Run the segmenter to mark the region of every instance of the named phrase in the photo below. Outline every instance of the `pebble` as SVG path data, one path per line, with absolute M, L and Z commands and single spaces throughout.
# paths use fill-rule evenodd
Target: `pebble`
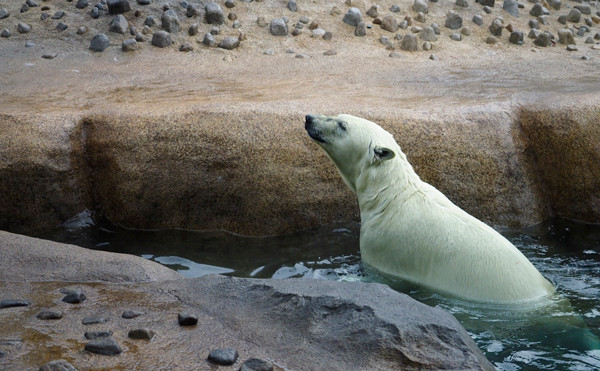
M 272 363 L 270 362 L 255 358 L 250 358 L 243 363 L 239 371 L 273 371 L 274 368 Z
M 210 47 L 213 47 L 217 45 L 217 42 L 213 35 L 210 33 L 206 33 L 203 38 L 202 41 L 203 44 Z
M 64 31 L 65 30 L 70 27 L 65 23 L 61 22 L 58 22 L 57 26 L 56 24 L 56 29 L 60 32 Z
M 98 8 L 97 7 L 93 7 L 90 12 L 90 16 L 95 19 L 99 18 L 100 14 L 100 12 Z
M 89 1 L 87 0 L 78 0 L 75 6 L 79 9 L 83 9 L 87 7 L 89 5 Z
M 352 26 L 357 26 L 360 21 L 361 23 L 362 19 L 362 15 L 359 9 L 355 7 L 351 7 L 344 16 L 343 18 L 343 22 Z
M 409 34 L 404 37 L 403 38 L 401 42 L 401 49 L 407 51 L 417 51 L 418 49 L 418 44 L 416 35 L 412 34 Z
M 574 6 L 574 10 L 575 9 L 579 10 L 582 15 L 591 15 L 591 6 L 588 4 L 578 4 Z
M 327 31 L 323 34 L 322 38 L 327 41 L 330 41 L 332 39 L 333 35 L 331 32 Z
M 423 50 L 428 51 L 432 49 L 432 46 L 430 42 L 426 41 L 422 46 Z
M 9 29 L 4 29 L 0 32 L 0 36 L 4 38 L 9 38 L 11 35 L 11 33 Z
M 474 23 L 479 26 L 482 26 L 483 24 L 483 19 L 481 15 L 474 15 L 472 19 L 473 23 Z
M 50 59 L 54 59 L 59 55 L 56 53 L 51 53 L 47 54 L 43 54 L 41 57 L 44 59 L 47 59 L 52 60 Z
M 198 317 L 190 314 L 188 313 L 179 313 L 178 316 L 178 321 L 179 325 L 184 326 L 191 326 L 196 325 L 198 321 Z
M 560 10 L 561 6 L 561 0 L 547 0 L 547 2 L 549 5 L 551 7 L 556 10 Z
M 39 312 L 36 316 L 37 318 L 43 320 L 56 320 L 64 318 L 62 313 L 58 311 L 45 310 L 41 312 Z
M 34 0 L 26 0 L 25 4 L 26 4 L 30 7 L 37 7 L 39 6 L 37 2 Z
M 518 4 L 516 0 L 504 0 L 503 5 L 503 10 L 505 11 L 512 16 L 516 18 L 520 17 L 519 16 L 519 8 Z
M 31 26 L 23 22 L 19 22 L 17 26 L 17 31 L 20 33 L 29 33 L 31 30 Z
M 534 39 L 538 37 L 541 33 L 541 31 L 537 29 L 531 29 L 528 35 L 528 38 Z
M 422 12 L 418 12 L 415 18 L 415 21 L 422 23 L 424 23 L 426 22 L 426 18 L 424 13 Z
M 228 50 L 232 50 L 236 48 L 240 45 L 240 42 L 238 38 L 230 36 L 225 38 L 217 45 L 220 48 Z
M 136 32 L 135 39 L 138 43 L 141 42 L 145 42 L 146 40 L 146 39 L 143 34 L 144 33 L 138 32 Z
M 176 13 L 171 9 L 169 9 L 162 14 L 161 19 L 161 23 L 162 27 L 166 32 L 174 34 L 178 33 L 181 29 L 181 24 L 179 19 Z
M 143 315 L 146 313 L 139 311 L 127 310 L 122 313 L 122 318 L 128 319 L 132 319 Z
M 20 11 L 22 13 L 27 12 L 29 10 L 29 6 L 26 4 L 22 4 Z
M 224 14 L 223 10 L 220 5 L 214 2 L 210 2 L 205 5 L 205 19 L 208 24 L 214 24 L 219 25 L 224 23 Z
M 421 39 L 422 39 L 429 42 L 433 42 L 437 41 L 437 36 L 434 30 L 431 26 L 427 27 L 426 27 L 421 30 L 420 35 Z
M 237 361 L 238 357 L 238 353 L 235 349 L 231 348 L 220 348 L 222 349 L 217 349 L 210 352 L 208 356 L 208 360 L 217 364 L 225 366 L 232 365 Z
M 235 5 L 235 4 L 233 0 L 226 0 L 224 4 L 225 6 L 226 7 L 230 9 L 236 6 Z
M 61 10 L 57 11 L 56 11 L 52 17 L 52 19 L 56 19 L 57 20 L 62 18 L 65 14 L 65 12 Z
M 95 340 L 105 338 L 112 336 L 112 331 L 94 331 L 90 332 L 85 332 L 84 337 L 88 340 Z
M 30 306 L 31 304 L 29 301 L 21 299 L 8 299 L 0 301 L 0 309 L 13 307 L 17 307 Z
M 128 0 L 107 0 L 106 5 L 107 3 L 109 14 L 113 15 L 118 14 L 122 14 L 131 10 L 130 5 Z
M 497 43 L 499 41 L 493 36 L 488 36 L 486 39 L 486 44 L 493 45 Z
M 286 36 L 288 33 L 288 29 L 286 24 L 283 18 L 275 18 L 271 20 L 270 27 L 270 33 L 274 36 Z
M 155 332 L 151 330 L 145 329 L 133 329 L 128 332 L 128 337 L 132 339 L 152 340 L 155 336 Z
M 458 29 L 462 27 L 463 19 L 458 13 L 452 11 L 448 12 L 447 17 L 445 23 L 445 27 L 446 27 L 453 30 Z
M 365 23 L 361 21 L 356 26 L 354 31 L 354 35 L 360 37 L 366 36 L 366 25 Z
M 121 50 L 124 52 L 134 51 L 138 50 L 138 43 L 135 38 L 129 38 L 122 41 Z
M 89 352 L 104 355 L 113 355 L 120 354 L 122 351 L 121 347 L 118 344 L 112 337 L 105 338 L 91 341 L 85 345 L 84 349 Z
M 428 5 L 426 1 L 422 0 L 415 0 L 412 7 L 413 11 L 418 13 L 420 12 L 424 13 L 428 13 Z
M 453 33 L 450 35 L 450 39 L 454 40 L 455 41 L 461 41 L 462 39 L 462 35 L 459 33 Z
M 485 6 L 484 5 L 483 10 L 486 14 L 491 14 L 492 12 L 492 8 L 489 6 Z
M 78 304 L 83 302 L 87 299 L 85 295 L 81 289 L 76 289 L 72 290 L 67 290 L 63 292 L 67 295 L 61 301 L 65 302 L 72 304 Z M 104 34 L 96 34 L 92 39 L 90 45 L 90 49 L 94 51 L 104 51 L 110 44 L 108 37 Z
M 311 35 L 311 37 L 315 38 L 322 37 L 324 36 L 326 31 L 324 29 L 320 28 L 315 28 L 317 29 L 312 30 Z
M 98 316 L 89 316 L 91 317 L 87 317 L 83 318 L 82 323 L 84 325 L 88 325 L 101 323 L 105 323 L 109 320 L 107 318 Z
M 160 30 L 155 32 L 154 31 L 153 36 L 151 42 L 152 45 L 161 48 L 167 47 L 173 44 L 170 33 L 167 32 L 162 30 Z
M 26 40 L 25 47 L 27 48 L 31 48 L 36 46 L 36 44 L 28 40 L 27 42 Z M 589 39 L 591 39 L 590 37 Z
M 367 10 L 366 14 L 372 18 L 376 18 L 378 15 L 379 10 L 379 6 L 377 5 L 373 5 Z
M 543 32 L 538 35 L 534 41 L 534 44 L 537 46 L 544 47 L 548 47 L 552 45 L 552 35 L 548 32 Z
M 547 9 L 543 7 L 543 5 L 542 4 L 538 2 L 539 3 L 535 3 L 529 13 L 530 15 L 536 17 L 544 14 L 548 14 L 549 13 Z
M 576 23 L 580 22 L 581 16 L 582 13 L 577 9 L 575 8 L 573 8 L 569 13 L 566 19 L 569 22 Z
M 47 363 L 41 367 L 40 366 L 39 371 L 77 371 L 77 369 L 71 364 L 67 361 L 63 359 L 58 359 L 60 360 L 54 360 Z
M 468 1 L 466 0 L 456 0 L 455 4 L 460 7 L 461 7 L 465 8 L 469 6 Z
M 570 29 L 561 29 L 559 30 L 558 31 L 558 35 L 559 43 L 564 45 L 575 44 L 575 42 L 573 34 Z
M 266 27 L 268 24 L 266 18 L 264 16 L 261 16 L 257 17 L 257 25 L 260 27 Z
M 390 11 L 394 13 L 397 13 L 401 12 L 401 9 L 399 5 L 397 4 L 395 4 L 390 7 Z
M 573 44 L 569 44 L 568 46 L 567 44 L 566 50 L 569 51 L 578 51 L 578 50 L 577 46 Z
M 398 28 L 398 24 L 396 18 L 391 15 L 387 15 L 383 18 L 382 18 L 380 27 L 384 30 L 391 32 L 396 32 Z
M 328 50 L 323 53 L 323 55 L 328 56 L 330 56 L 337 55 L 337 51 L 336 51 L 332 49 Z
M 297 12 L 298 10 L 298 6 L 296 0 L 289 0 L 287 4 L 287 8 L 291 11 L 293 12 Z
M 460 32 L 462 35 L 466 36 L 470 36 L 471 34 L 471 32 L 469 28 L 467 27 L 463 27 Z
M 524 42 L 524 36 L 523 32 L 519 31 L 514 31 L 510 34 L 509 38 L 509 42 L 516 45 L 522 45 Z
M 501 36 L 504 25 L 503 20 L 499 18 L 494 19 L 489 27 L 489 29 L 490 33 L 494 36 Z
M 432 53 L 429 57 L 430 60 L 437 61 L 439 60 L 439 57 L 437 55 L 433 54 Z
M 158 25 L 158 21 L 151 15 L 150 15 L 145 19 L 144 24 L 145 25 L 149 27 L 154 27 Z
M 0 19 L 3 19 L 9 17 L 10 15 L 9 11 L 5 8 L 1 8 L 0 11 Z
M 180 52 L 189 52 L 194 50 L 194 48 L 192 44 L 188 42 L 186 42 L 182 44 L 179 49 Z

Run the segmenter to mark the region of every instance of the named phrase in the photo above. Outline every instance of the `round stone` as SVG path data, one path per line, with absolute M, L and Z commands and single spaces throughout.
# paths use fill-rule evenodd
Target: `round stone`
M 222 348 L 211 351 L 208 357 L 208 360 L 217 364 L 220 365 L 226 366 L 234 364 L 237 360 L 238 356 L 238 352 L 232 348 Z
M 198 321 L 198 317 L 190 314 L 188 313 L 179 313 L 178 316 L 178 321 L 179 325 L 184 326 L 191 326 L 196 325 Z

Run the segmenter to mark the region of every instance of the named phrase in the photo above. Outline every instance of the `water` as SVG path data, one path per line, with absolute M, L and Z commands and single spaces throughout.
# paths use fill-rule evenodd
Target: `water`
M 376 282 L 384 283 L 428 305 L 441 307 L 453 314 L 469 332 L 489 360 L 500 370 L 600 370 L 600 343 L 597 339 L 600 335 L 600 225 L 591 225 L 556 219 L 530 228 L 503 232 L 558 289 L 553 305 L 524 307 L 479 304 L 442 296 L 424 288 L 404 282 L 388 279 L 361 265 L 360 261 L 358 237 L 360 226 L 352 221 L 285 236 L 254 238 L 238 236 L 222 232 L 160 231 L 134 231 L 116 227 L 95 225 L 89 213 L 82 213 L 49 238 L 94 249 L 138 255 L 158 262 L 178 271 L 187 277 L 198 277 L 206 274 L 217 273 L 240 277 L 318 279 Z

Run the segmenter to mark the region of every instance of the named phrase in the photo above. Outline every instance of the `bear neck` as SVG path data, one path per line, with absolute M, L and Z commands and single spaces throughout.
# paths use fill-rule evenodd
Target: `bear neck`
M 356 191 L 362 220 L 365 221 L 373 217 L 381 214 L 385 212 L 392 201 L 397 205 L 402 203 L 394 200 L 401 201 L 410 197 L 419 189 L 419 185 L 421 181 L 419 177 L 415 172 L 403 153 L 400 152 L 395 158 L 380 164 L 375 164 L 366 167 L 358 174 L 356 182 Z

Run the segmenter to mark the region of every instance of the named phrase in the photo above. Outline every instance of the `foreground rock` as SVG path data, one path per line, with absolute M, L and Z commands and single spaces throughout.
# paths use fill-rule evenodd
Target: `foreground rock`
M 138 282 L 182 279 L 181 275 L 174 271 L 151 261 L 131 255 L 109 253 L 90 250 L 71 245 L 57 243 L 0 231 L 0 281 L 7 282 L 52 281 L 95 282 L 99 281 L 112 282 Z M 69 290 L 65 298 L 72 297 L 79 300 L 67 300 L 72 303 L 81 303 L 86 299 L 80 289 Z
M 35 369 L 48 362 L 48 357 L 67 359 L 77 369 L 145 369 L 168 368 L 176 365 L 178 369 L 210 369 L 210 364 L 231 365 L 218 367 L 224 370 L 237 370 L 248 360 L 247 368 L 254 364 L 269 367 L 269 363 L 255 359 L 270 359 L 279 367 L 298 370 L 317 369 L 339 370 L 450 369 L 493 370 L 467 333 L 451 315 L 442 310 L 425 306 L 380 284 L 351 283 L 311 280 L 259 280 L 209 276 L 203 278 L 128 285 L 78 283 L 92 298 L 82 307 L 62 306 L 63 319 L 51 322 L 41 321 L 33 315 L 43 306 L 56 300 L 64 283 L 0 283 L 0 292 L 8 294 L 23 292 L 33 304 L 27 312 L 0 310 L 0 320 L 3 324 L 3 336 L 23 339 L 20 348 L 2 343 L 0 349 L 8 354 L 0 359 L 0 367 L 7 369 Z M 146 315 L 133 319 L 125 319 L 115 314 L 108 323 L 98 324 L 104 331 L 101 337 L 88 332 L 85 339 L 79 322 L 80 318 L 100 311 L 119 314 L 124 304 L 145 310 Z M 194 327 L 180 327 L 174 319 L 184 309 L 200 314 L 199 325 Z M 33 339 L 22 336 L 24 329 L 34 329 L 39 335 Z

